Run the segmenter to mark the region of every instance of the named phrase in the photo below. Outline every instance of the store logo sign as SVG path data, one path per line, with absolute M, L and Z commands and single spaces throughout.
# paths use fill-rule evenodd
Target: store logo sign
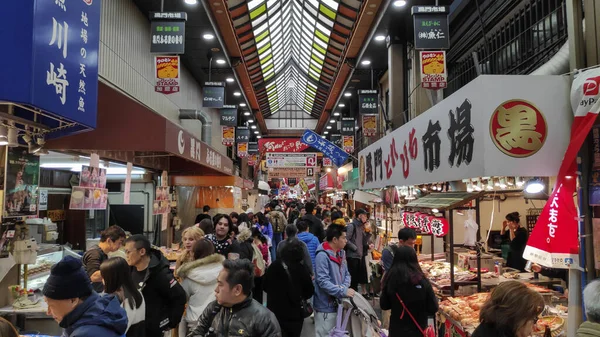
M 503 102 L 497 107 L 490 120 L 490 135 L 494 143 L 499 150 L 505 154 L 512 157 L 522 158 L 531 156 L 538 152 L 543 146 L 547 138 L 548 132 L 548 127 L 544 116 L 538 108 L 533 103 L 523 100 L 516 99 Z
M 180 130 L 178 136 L 178 149 L 180 154 L 183 154 L 185 151 L 185 147 L 184 134 L 182 130 Z
M 93 0 L 83 0 L 83 2 L 89 6 L 91 6 L 93 4 Z

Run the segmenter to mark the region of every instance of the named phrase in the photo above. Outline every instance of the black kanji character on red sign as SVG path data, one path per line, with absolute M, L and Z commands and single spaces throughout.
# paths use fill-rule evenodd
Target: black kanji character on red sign
M 383 149 L 379 148 L 374 151 L 374 179 L 377 180 L 377 173 L 379 172 L 379 181 L 383 179 L 383 169 L 382 154 L 382 150 Z M 379 169 L 379 171 L 376 169 L 380 168 Z
M 427 130 L 422 139 L 424 151 L 424 169 L 431 172 L 435 169 L 439 168 L 440 164 L 440 149 L 441 141 L 439 135 L 441 128 L 439 121 L 436 121 L 434 124 L 430 119 Z
M 449 157 L 449 164 L 454 167 L 455 161 L 458 168 L 464 160 L 467 166 L 470 164 L 473 155 L 474 139 L 474 129 L 471 123 L 471 110 L 472 106 L 469 100 L 465 99 L 461 106 L 456 108 L 456 113 L 449 111 L 450 122 L 450 126 L 448 130 L 448 136 L 451 142 L 451 149 Z

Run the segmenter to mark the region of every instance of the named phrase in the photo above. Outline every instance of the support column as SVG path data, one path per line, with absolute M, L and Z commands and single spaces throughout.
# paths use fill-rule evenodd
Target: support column
M 406 122 L 404 117 L 405 103 L 406 98 L 405 95 L 406 91 L 405 84 L 405 46 L 400 43 L 398 38 L 390 37 L 388 44 L 388 71 L 389 93 L 389 116 L 392 123 L 392 129 L 395 129 L 401 126 Z

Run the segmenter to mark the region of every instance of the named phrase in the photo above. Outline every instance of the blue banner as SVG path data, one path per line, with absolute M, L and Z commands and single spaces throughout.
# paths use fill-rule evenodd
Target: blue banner
M 301 141 L 306 144 L 322 152 L 326 157 L 330 158 L 337 167 L 341 167 L 345 162 L 348 158 L 349 154 L 344 151 L 329 141 L 325 139 L 321 138 L 321 136 L 316 133 L 312 131 L 307 129 L 303 134 Z
M 30 105 L 54 115 L 82 125 L 88 128 L 96 127 L 98 92 L 98 65 L 101 0 L 95 0 L 29 0 L 27 1 L 9 1 L 4 4 L 0 16 L 0 38 L 6 46 L 12 46 L 0 54 L 0 78 L 6 79 L 0 84 L 0 100 Z

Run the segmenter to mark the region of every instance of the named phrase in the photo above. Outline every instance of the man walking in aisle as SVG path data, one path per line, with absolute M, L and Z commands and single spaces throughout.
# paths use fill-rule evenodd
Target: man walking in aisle
M 356 216 L 348 226 L 347 233 L 348 239 L 348 243 L 346 247 L 348 263 L 348 267 L 352 278 L 350 288 L 357 290 L 360 283 L 363 296 L 368 299 L 370 297 L 367 293 L 366 285 L 368 282 L 368 278 L 365 259 L 369 249 L 374 247 L 370 243 L 370 233 L 365 232 L 365 225 L 368 220 L 367 212 L 363 209 L 359 209 L 355 212 Z
M 315 203 L 311 202 L 307 202 L 304 209 L 306 214 L 300 218 L 309 223 L 309 231 L 318 238 L 321 243 L 325 239 L 325 234 L 324 227 L 322 221 L 313 214 L 315 207 Z
M 281 210 L 281 206 L 278 205 L 277 201 L 272 201 L 270 205 L 271 210 L 266 216 L 273 228 L 273 237 L 271 249 L 271 255 L 273 262 L 276 258 L 277 252 L 277 248 L 279 244 L 283 239 L 283 233 L 287 224 L 287 220 L 284 214 Z
M 133 282 L 143 294 L 146 305 L 146 337 L 162 337 L 163 333 L 177 327 L 182 317 L 187 299 L 186 294 L 181 286 L 174 278 L 170 270 L 168 261 L 159 250 L 152 248 L 148 239 L 142 235 L 133 235 L 126 240 L 126 251 L 127 261 L 131 267 Z
M 346 227 L 331 224 L 326 231 L 326 242 L 320 245 L 316 252 L 315 263 L 315 294 L 313 298 L 316 337 L 327 337 L 329 333 L 336 325 L 338 302 L 345 297 L 354 297 L 355 291 L 350 286 L 350 276 L 344 252 L 344 248 L 346 244 Z
M 319 247 L 320 243 L 318 238 L 309 232 L 309 226 L 308 221 L 300 220 L 295 223 L 299 233 L 297 235 L 298 239 L 305 243 L 311 260 L 312 266 L 315 266 L 315 258 L 316 252 Z

